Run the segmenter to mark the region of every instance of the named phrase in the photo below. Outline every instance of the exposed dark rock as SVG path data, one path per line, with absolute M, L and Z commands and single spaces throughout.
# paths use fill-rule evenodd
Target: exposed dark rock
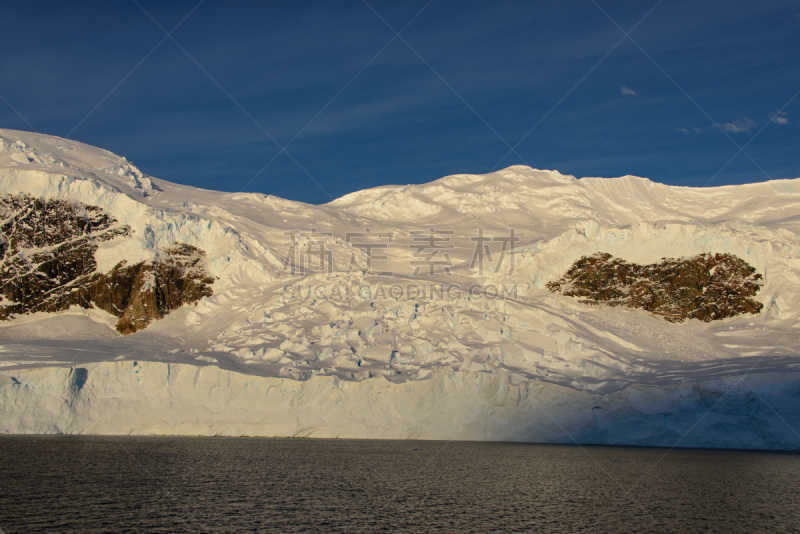
M 696 318 L 706 322 L 747 313 L 755 314 L 761 311 L 763 305 L 753 299 L 762 284 L 762 276 L 743 260 L 731 254 L 703 254 L 690 258 L 664 259 L 659 263 L 644 265 L 629 263 L 604 252 L 578 259 L 560 279 L 547 283 L 546 287 L 552 292 L 574 297 L 587 304 L 604 304 L 644 309 L 673 322 L 681 322 L 687 319 Z
M 127 293 L 129 299 L 125 302 L 111 304 L 111 309 L 124 309 L 116 328 L 119 332 L 125 334 L 134 332 L 143 328 L 153 319 L 157 319 L 186 303 L 190 303 L 212 295 L 211 285 L 214 279 L 203 271 L 199 264 L 205 254 L 200 250 L 187 244 L 180 244 L 170 248 L 158 261 L 141 263 L 131 266 L 117 265 L 113 271 L 106 276 L 107 280 L 106 284 L 112 287 L 132 288 Z M 105 294 L 125 296 L 126 291 L 117 292 L 112 289 Z
M 25 195 L 5 195 L 0 201 L 0 321 L 17 315 L 40 311 L 51 312 L 63 310 L 75 305 L 87 308 L 97 307 L 121 318 L 115 327 L 122 334 L 134 332 L 182 305 L 213 294 L 210 285 L 214 280 L 199 266 L 205 252 L 189 245 L 178 244 L 163 252 L 157 260 L 129 265 L 123 260 L 107 274 L 97 272 L 95 253 L 99 242 L 130 235 L 130 229 L 97 207 L 60 200 L 44 200 Z
M 24 195 L 0 197 L 0 240 L 3 245 L 0 249 L 0 292 L 1 296 L 0 319 L 6 319 L 16 314 L 38 311 L 56 311 L 68 308 L 72 303 L 89 307 L 89 301 L 81 301 L 81 289 L 92 283 L 96 277 L 97 264 L 94 257 L 98 243 L 120 236 L 130 236 L 130 229 L 95 207 L 59 200 L 46 200 Z

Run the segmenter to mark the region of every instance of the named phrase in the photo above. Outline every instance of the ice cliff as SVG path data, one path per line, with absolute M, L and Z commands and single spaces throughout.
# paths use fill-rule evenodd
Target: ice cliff
M 798 358 L 800 179 L 711 188 L 670 187 L 637 177 L 580 178 L 515 166 L 487 175 L 455 175 L 422 185 L 388 186 L 356 192 L 319 207 L 263 195 L 205 191 L 147 176 L 123 158 L 97 148 L 46 135 L 0 129 L 0 192 L 3 196 L 3 299 L 0 326 L 0 432 L 207 434 L 506 440 L 791 449 L 800 447 L 800 362 Z

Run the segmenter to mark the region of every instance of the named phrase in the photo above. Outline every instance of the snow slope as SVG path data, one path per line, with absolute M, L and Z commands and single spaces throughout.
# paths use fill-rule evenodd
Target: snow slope
M 216 278 L 213 296 L 177 310 L 141 331 L 123 338 L 113 330 L 113 318 L 97 310 L 72 309 L 55 315 L 33 314 L 0 325 L 0 432 L 35 432 L 234 434 L 530 440 L 644 444 L 787 448 L 800 447 L 800 362 L 798 358 L 800 179 L 702 189 L 664 186 L 638 177 L 579 178 L 517 166 L 486 175 L 455 175 L 422 185 L 388 186 L 356 192 L 319 207 L 259 194 L 210 192 L 146 176 L 122 157 L 66 139 L 0 129 L 0 192 L 79 201 L 100 207 L 131 228 L 131 235 L 101 244 L 97 255 L 100 271 L 121 261 L 150 260 L 177 241 L 206 251 L 205 269 Z M 672 324 L 640 310 L 587 306 L 543 288 L 579 258 L 600 250 L 639 264 L 709 252 L 731 253 L 745 260 L 765 278 L 757 299 L 764 304 L 763 312 L 714 322 Z M 491 253 L 476 263 L 474 252 L 486 245 Z M 329 259 L 329 268 L 321 270 L 318 260 Z

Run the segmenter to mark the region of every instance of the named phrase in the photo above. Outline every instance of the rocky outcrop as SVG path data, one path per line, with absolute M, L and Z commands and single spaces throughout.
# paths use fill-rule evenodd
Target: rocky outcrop
M 108 273 L 98 273 L 95 253 L 100 242 L 130 236 L 131 230 L 97 207 L 69 201 L 36 198 L 25 195 L 5 195 L 0 201 L 0 321 L 31 312 L 56 312 L 75 305 L 87 308 L 98 307 L 120 318 L 116 326 L 120 333 L 126 334 L 134 332 L 182 305 L 212 294 L 210 286 L 214 280 L 199 266 L 205 252 L 189 245 L 178 244 L 161 253 L 156 260 L 130 265 L 123 260 Z
M 94 255 L 98 243 L 130 234 L 130 229 L 96 207 L 59 200 L 46 200 L 24 195 L 7 195 L 0 198 L 0 290 L 2 297 L 0 319 L 6 319 L 17 314 L 39 311 L 51 312 L 65 309 L 74 304 L 90 307 L 85 297 L 86 289 L 95 282 L 97 265 Z
M 94 301 L 98 306 L 116 315 L 120 311 L 122 312 L 116 327 L 121 334 L 132 333 L 147 326 L 151 320 L 161 318 L 168 313 L 184 304 L 194 302 L 212 294 L 211 285 L 214 281 L 199 265 L 204 255 L 200 249 L 184 244 L 180 244 L 168 249 L 157 261 L 140 263 L 129 266 L 118 264 L 111 272 L 106 275 L 100 284 L 104 290 L 98 291 Z M 103 301 L 105 296 L 111 297 L 113 300 Z
M 691 258 L 665 259 L 659 263 L 644 265 L 630 263 L 606 253 L 597 253 L 578 259 L 560 279 L 545 284 L 550 291 L 577 298 L 583 303 L 640 308 L 661 316 L 672 323 L 694 318 L 707 322 L 747 313 L 756 314 L 764 307 L 753 298 L 761 287 L 763 277 L 743 260 L 731 254 L 702 254 Z

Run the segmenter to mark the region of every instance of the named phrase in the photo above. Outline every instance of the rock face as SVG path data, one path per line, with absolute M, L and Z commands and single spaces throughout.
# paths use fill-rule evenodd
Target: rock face
M 753 298 L 761 287 L 762 276 L 743 260 L 731 254 L 702 254 L 691 258 L 665 259 L 660 263 L 641 265 L 630 263 L 606 253 L 599 252 L 589 256 L 585 256 L 576 261 L 560 279 L 547 283 L 546 287 L 552 292 L 574 297 L 587 304 L 604 304 L 644 309 L 675 323 L 694 318 L 708 322 L 747 313 L 757 314 L 764 306 Z
M 213 294 L 210 286 L 213 282 L 213 278 L 203 271 L 199 264 L 205 254 L 200 250 L 187 244 L 177 244 L 165 252 L 158 261 L 144 262 L 128 266 L 121 262 L 109 273 L 100 282 L 94 301 L 99 307 L 121 317 L 115 328 L 122 334 L 129 334 L 146 327 L 151 320 L 161 318 L 168 313 L 184 304 L 197 301 Z M 101 303 L 107 296 L 111 298 Z M 106 307 L 114 308 L 113 312 Z
M 97 272 L 96 252 L 98 243 L 131 235 L 131 230 L 97 207 L 74 202 L 36 198 L 25 195 L 5 195 L 0 201 L 0 320 L 9 319 L 19 314 L 60 311 L 75 305 L 87 308 L 97 307 L 121 318 L 115 327 L 122 334 L 135 332 L 179 306 L 212 294 L 210 286 L 213 280 L 199 265 L 205 252 L 189 245 L 178 244 L 163 252 L 157 260 L 129 265 L 123 260 L 107 274 Z

